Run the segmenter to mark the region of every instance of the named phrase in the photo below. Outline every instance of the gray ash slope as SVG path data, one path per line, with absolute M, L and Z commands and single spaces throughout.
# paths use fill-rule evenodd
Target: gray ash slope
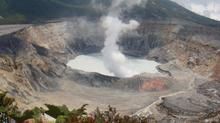
M 172 2 L 163 0 L 149 0 L 146 8 L 140 7 L 133 8 L 138 11 L 124 12 L 124 20 L 133 17 L 139 20 L 141 24 L 137 31 L 124 34 L 121 38 L 119 44 L 121 49 L 125 54 L 137 57 L 152 59 L 162 63 L 158 68 L 162 74 L 144 74 L 125 79 L 105 76 L 99 74 L 73 70 L 66 66 L 67 61 L 81 54 L 100 52 L 104 45 L 104 32 L 98 21 L 90 21 L 90 19 L 80 18 L 72 18 L 67 21 L 29 26 L 23 29 L 0 37 L 0 75 L 1 89 L 6 90 L 19 101 L 19 107 L 26 108 L 37 106 L 45 103 L 60 104 L 65 104 L 71 107 L 79 106 L 85 103 L 90 103 L 90 112 L 98 106 L 104 109 L 109 104 L 115 106 L 123 113 L 130 114 L 134 113 L 145 116 L 153 116 L 160 122 L 168 122 L 172 121 L 181 122 L 187 121 L 190 122 L 219 121 L 220 91 L 218 87 L 220 79 L 219 74 L 220 69 L 219 64 L 220 58 L 219 54 L 220 42 L 220 31 L 218 27 L 219 22 L 197 15 Z M 59 95 L 59 100 L 56 99 Z

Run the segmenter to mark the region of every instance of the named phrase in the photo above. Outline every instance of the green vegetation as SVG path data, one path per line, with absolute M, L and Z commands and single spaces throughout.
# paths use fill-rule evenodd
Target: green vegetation
M 86 108 L 84 108 L 88 105 L 83 105 L 82 107 L 78 109 L 74 109 L 71 111 L 65 106 L 59 106 L 47 105 L 48 109 L 45 113 L 55 118 L 56 119 L 56 123 L 156 123 L 156 121 L 152 118 L 141 117 L 135 116 L 122 116 L 118 113 L 117 113 L 116 109 L 109 106 L 107 111 L 102 112 L 97 108 L 95 112 L 91 114 L 89 114 L 86 112 Z
M 19 123 L 23 123 L 24 121 L 29 120 L 31 119 L 35 121 L 35 123 L 41 123 L 43 122 L 42 115 L 46 114 L 56 119 L 56 123 L 155 123 L 156 121 L 152 118 L 141 117 L 135 116 L 122 116 L 118 113 L 117 113 L 116 109 L 109 106 L 108 110 L 103 112 L 101 112 L 97 107 L 97 109 L 94 113 L 90 114 L 89 115 L 86 111 L 86 106 L 88 105 L 83 105 L 81 108 L 77 109 L 69 110 L 66 105 L 61 106 L 57 106 L 46 104 L 47 110 L 46 110 L 42 108 L 37 108 L 37 107 L 31 110 L 28 110 L 22 113 L 18 109 L 14 99 L 7 96 L 7 93 L 1 91 L 0 96 L 0 123 L 10 123 L 9 119 L 13 119 L 17 122 Z
M 9 121 L 9 117 L 7 116 L 11 116 L 15 114 L 15 112 L 16 114 L 18 109 L 17 107 L 14 99 L 12 98 L 7 97 L 6 94 L 8 93 L 4 92 L 1 92 L 0 95 L 0 122 L 3 123 L 5 122 L 3 121 L 7 121 L 7 122 Z
M 106 13 L 107 13 L 107 9 L 99 10 L 92 6 L 91 0 L 0 0 L 0 24 L 28 23 L 36 23 L 43 22 L 48 20 L 76 16 L 85 16 L 89 18 L 95 19 L 101 16 Z M 143 20 L 170 20 L 175 19 L 183 21 L 187 21 L 214 27 L 220 27 L 220 22 L 216 21 L 210 19 L 196 14 L 188 10 L 169 0 L 148 0 L 147 4 L 143 7 L 137 6 L 131 10 L 123 12 L 124 18 L 133 18 Z M 93 0 L 96 1 L 96 4 L 101 4 L 107 7 L 111 5 L 111 0 Z
M 19 23 L 30 23 L 42 21 L 51 19 L 67 17 L 72 16 L 82 16 L 95 17 L 100 16 L 100 12 L 94 9 L 90 4 L 90 0 L 82 0 L 84 1 L 78 0 L 0 0 L 0 16 L 4 18 L 0 18 L 0 24 Z
M 34 119 L 37 123 L 41 121 L 41 114 L 42 114 L 46 111 L 42 108 L 38 108 L 36 107 L 30 110 L 26 110 L 26 111 L 22 113 L 18 111 L 15 113 L 13 114 L 15 115 L 9 115 L 9 117 L 10 117 L 16 121 L 16 122 L 20 123 L 28 119 Z
M 51 116 L 56 119 L 56 123 L 79 123 L 83 122 L 87 119 L 86 116 L 87 118 L 86 108 L 84 108 L 88 105 L 83 105 L 82 107 L 78 109 L 74 109 L 71 111 L 64 105 L 65 106 L 60 106 L 46 105 L 48 109 L 49 110 L 45 112 L 45 113 Z
M 28 119 L 36 119 L 34 120 L 39 121 L 40 119 L 40 115 L 45 112 L 44 111 L 42 108 L 35 108 L 31 110 L 28 110 L 22 113 L 19 110 L 16 103 L 15 99 L 7 96 L 7 92 L 0 91 L 0 123 L 9 123 L 9 121 L 11 118 L 17 121 L 18 122 L 22 122 Z

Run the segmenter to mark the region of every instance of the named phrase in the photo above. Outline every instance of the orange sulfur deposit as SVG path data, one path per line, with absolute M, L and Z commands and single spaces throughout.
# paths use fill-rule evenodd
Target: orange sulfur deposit
M 167 89 L 166 81 L 165 81 L 161 79 L 154 79 L 147 81 L 143 82 L 143 84 L 139 87 L 139 91 L 142 91 L 140 92 L 145 91 L 162 91 Z

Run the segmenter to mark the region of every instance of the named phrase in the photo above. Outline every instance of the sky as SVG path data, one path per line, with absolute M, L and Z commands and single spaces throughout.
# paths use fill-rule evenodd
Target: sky
M 174 1 L 188 9 L 194 12 L 199 14 L 213 19 L 218 20 L 220 21 L 220 0 L 171 0 Z

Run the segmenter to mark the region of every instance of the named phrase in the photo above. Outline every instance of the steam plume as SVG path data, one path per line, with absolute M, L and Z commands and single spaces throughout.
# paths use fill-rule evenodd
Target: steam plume
M 119 19 L 119 15 L 123 5 L 127 7 L 127 9 L 128 9 L 135 5 L 140 3 L 142 1 L 140 0 L 113 0 L 112 6 L 110 7 L 110 11 L 107 17 L 102 18 L 102 25 L 105 29 L 106 30 L 105 33 L 106 36 L 105 41 L 105 46 L 102 50 L 102 54 L 104 58 L 104 62 L 106 67 L 108 68 L 110 72 L 114 73 L 115 76 L 122 77 L 130 77 L 136 74 L 136 72 L 124 66 L 124 64 L 127 60 L 124 54 L 120 52 L 119 47 L 117 44 L 121 35 L 127 31 L 131 30 L 135 30 L 139 25 L 139 23 L 138 22 L 134 20 L 130 20 L 128 24 L 124 23 Z

